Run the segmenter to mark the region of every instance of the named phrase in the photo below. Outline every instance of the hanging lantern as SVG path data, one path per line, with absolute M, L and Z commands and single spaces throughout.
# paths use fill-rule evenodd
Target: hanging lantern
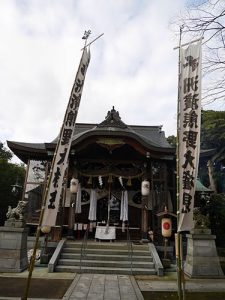
M 131 178 L 129 177 L 127 182 L 127 186 L 132 186 Z
M 146 180 L 143 180 L 142 183 L 141 188 L 141 192 L 142 196 L 148 196 L 150 191 L 150 182 Z
M 172 223 L 170 218 L 162 218 L 161 227 L 162 232 L 162 236 L 166 238 L 171 237 L 172 233 Z
M 46 234 L 50 233 L 51 230 L 51 226 L 43 226 L 42 225 L 41 230 L 44 234 Z
M 78 189 L 78 183 L 79 183 L 78 179 L 74 178 L 72 178 L 70 182 L 70 192 L 73 194 L 77 193 Z

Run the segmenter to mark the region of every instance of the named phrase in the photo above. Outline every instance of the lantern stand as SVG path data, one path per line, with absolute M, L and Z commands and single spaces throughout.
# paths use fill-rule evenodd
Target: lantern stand
M 42 264 L 48 264 L 50 256 L 50 254 L 47 247 L 48 247 L 48 240 L 49 234 L 51 230 L 51 227 L 49 226 L 44 226 L 42 227 L 41 228 L 41 232 L 45 234 L 44 239 L 44 247 L 42 248 L 43 252 L 41 253 L 40 262 Z
M 163 267 L 166 268 L 170 268 L 171 264 L 171 260 L 167 255 L 167 251 L 168 243 L 169 239 L 164 237 L 164 252 L 162 260 Z
M 176 214 L 172 213 L 168 211 L 166 205 L 164 211 L 157 214 L 158 217 L 163 217 L 161 221 L 161 227 L 162 235 L 164 239 L 164 246 L 162 263 L 164 267 L 165 268 L 169 268 L 171 263 L 171 261 L 168 257 L 167 259 L 167 251 L 169 238 L 172 236 L 172 221 L 170 217 L 171 216 L 176 218 L 177 217 Z
M 164 260 L 167 259 L 167 248 L 168 242 L 168 238 L 164 238 L 164 258 L 163 256 Z
M 141 237 L 141 242 L 143 243 L 147 243 L 149 242 L 148 237 L 148 202 L 150 191 L 150 183 L 147 179 L 143 179 L 143 180 L 141 184 L 142 205 L 142 214 Z
M 75 214 L 75 209 L 76 195 L 78 191 L 78 183 L 79 183 L 78 179 L 73 177 L 70 182 L 70 191 L 71 195 L 69 211 L 68 231 L 67 239 L 74 240 L 74 232 Z

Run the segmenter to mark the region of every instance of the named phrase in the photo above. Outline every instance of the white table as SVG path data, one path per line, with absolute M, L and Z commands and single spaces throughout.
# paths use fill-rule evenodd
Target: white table
M 96 239 L 103 240 L 112 240 L 116 239 L 116 227 L 114 226 L 108 226 L 110 227 L 104 226 L 97 226 L 96 228 L 95 237 Z

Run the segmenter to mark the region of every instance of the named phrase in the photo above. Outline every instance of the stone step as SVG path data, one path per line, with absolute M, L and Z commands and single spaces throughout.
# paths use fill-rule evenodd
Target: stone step
M 152 275 L 157 274 L 148 245 L 132 245 L 132 267 L 130 260 L 130 251 L 128 250 L 128 246 L 126 242 L 88 242 L 85 251 L 86 255 L 82 258 L 80 270 L 80 259 L 82 244 L 81 242 L 67 241 L 59 259 L 58 264 L 55 268 L 55 272 L 78 272 L 85 273 L 124 274 L 130 275 L 132 270 L 132 274 L 143 275 Z
M 88 242 L 87 245 L 88 248 L 91 249 L 127 249 L 127 243 L 118 243 L 94 242 Z M 79 250 L 82 246 L 82 243 L 80 242 L 67 241 L 65 247 L 74 248 L 79 248 Z M 148 251 L 148 245 L 138 245 L 132 244 L 132 248 L 135 250 L 144 250 Z
M 130 268 L 131 266 L 131 262 L 129 261 L 122 261 L 124 262 L 111 260 L 110 261 L 94 260 L 88 260 L 84 258 L 83 260 L 82 258 L 82 268 L 83 266 L 88 267 L 97 267 L 120 268 Z M 132 267 L 135 268 L 152 269 L 154 268 L 154 264 L 151 262 L 141 262 L 133 261 L 132 263 Z M 80 266 L 80 260 L 70 259 L 59 259 L 58 264 L 58 265 L 71 266 Z
M 96 249 L 95 248 L 91 249 L 89 248 L 90 247 L 86 248 L 86 253 L 94 254 L 98 254 L 119 255 L 128 255 L 129 253 L 130 252 L 126 249 L 115 249 L 109 248 L 111 249 L 106 249 L 102 248 Z M 64 247 L 63 250 L 64 253 L 80 253 L 81 249 L 79 248 Z M 133 253 L 136 255 L 149 256 L 150 254 L 150 252 L 146 250 L 133 250 Z
M 109 259 L 109 255 L 101 254 L 93 254 L 87 253 L 85 259 L 95 260 L 99 260 L 99 259 L 103 260 L 107 260 Z M 133 261 L 145 261 L 152 262 L 153 260 L 149 252 L 149 256 L 136 255 L 136 253 L 135 252 L 132 256 Z M 62 259 L 80 259 L 80 253 L 62 253 L 61 256 Z M 110 259 L 118 261 L 130 260 L 130 256 L 128 255 L 118 255 L 110 254 Z
M 87 273 L 106 274 L 117 274 L 132 275 L 130 274 L 137 275 L 156 275 L 156 270 L 154 269 L 134 268 L 133 267 L 131 272 L 131 268 L 118 268 L 98 267 L 90 267 L 82 266 L 81 271 L 81 273 Z M 56 268 L 56 272 L 62 272 L 79 273 L 80 271 L 80 267 L 78 266 L 69 266 L 57 265 Z

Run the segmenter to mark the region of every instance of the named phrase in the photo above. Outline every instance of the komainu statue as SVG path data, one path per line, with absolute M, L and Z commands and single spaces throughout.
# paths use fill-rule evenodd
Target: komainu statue
M 25 224 L 25 220 L 27 209 L 27 201 L 19 201 L 17 207 L 13 208 L 10 206 L 8 206 L 8 212 L 6 213 L 7 221 L 4 223 L 7 223 L 8 226 L 11 222 L 11 226 L 15 226 L 15 222 L 17 222 L 21 223 L 21 227 Z M 18 227 L 20 227 L 19 225 Z

